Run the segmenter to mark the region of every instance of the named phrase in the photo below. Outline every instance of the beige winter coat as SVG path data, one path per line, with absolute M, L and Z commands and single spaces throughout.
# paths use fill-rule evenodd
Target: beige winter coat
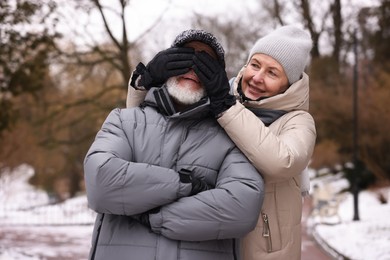
M 285 93 L 259 101 L 252 101 L 242 104 L 238 102 L 221 116 L 218 121 L 233 141 L 249 159 L 263 176 L 266 184 L 265 193 L 265 198 L 256 228 L 243 239 L 242 250 L 244 260 L 291 259 L 301 259 L 301 225 L 302 199 L 300 185 L 300 175 L 308 164 L 314 148 L 316 136 L 315 124 L 312 116 L 308 113 L 309 103 L 309 78 L 305 73 L 302 79 L 290 86 Z M 244 107 L 266 108 L 270 109 L 289 111 L 267 127 L 251 112 Z M 236 78 L 233 86 L 236 96 L 238 83 L 241 78 L 243 69 Z

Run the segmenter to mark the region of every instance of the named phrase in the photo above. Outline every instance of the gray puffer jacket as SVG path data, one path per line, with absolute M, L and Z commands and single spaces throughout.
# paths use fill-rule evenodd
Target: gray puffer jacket
M 179 113 L 175 112 L 164 87 L 150 90 L 143 106 L 129 109 L 115 109 L 108 116 L 87 154 L 84 165 L 86 187 L 89 206 L 98 213 L 94 230 L 90 258 L 109 260 L 129 259 L 144 260 L 169 260 L 173 259 L 190 260 L 221 260 L 238 259 L 239 242 L 235 239 L 243 236 L 255 227 L 263 200 L 264 188 L 261 176 L 238 149 L 208 112 L 208 100 L 203 100 L 189 110 Z M 182 183 L 177 172 L 183 168 L 192 170 L 194 176 L 201 178 L 215 188 L 190 196 L 191 184 Z M 132 216 L 148 211 L 160 206 L 159 212 L 150 215 L 151 230 L 135 221 Z

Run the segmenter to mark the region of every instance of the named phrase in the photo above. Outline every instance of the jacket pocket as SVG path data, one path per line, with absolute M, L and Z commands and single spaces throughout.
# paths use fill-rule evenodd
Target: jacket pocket
M 268 252 L 272 252 L 272 244 L 271 233 L 269 223 L 268 215 L 262 212 L 261 211 L 261 215 L 263 223 L 263 228 L 262 235 L 266 242 L 267 253 Z
M 279 221 L 276 214 L 271 213 L 261 212 L 262 230 L 262 238 L 265 248 L 266 252 L 268 252 L 268 253 L 277 251 L 281 250 L 282 246 L 281 232 L 280 228 Z
M 275 184 L 267 184 L 265 191 L 265 196 L 263 206 L 260 214 L 259 221 L 259 227 L 261 227 L 261 238 L 263 246 L 263 250 L 267 252 L 273 252 L 278 251 L 282 249 L 282 239 L 280 216 L 281 214 L 279 206 L 278 199 L 277 188 Z

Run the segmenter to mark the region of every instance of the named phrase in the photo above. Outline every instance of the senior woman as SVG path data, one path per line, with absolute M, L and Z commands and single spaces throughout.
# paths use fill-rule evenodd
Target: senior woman
M 230 87 L 225 73 L 206 53 L 194 53 L 191 67 L 203 83 L 210 100 L 210 106 L 219 123 L 233 141 L 248 158 L 265 180 L 265 197 L 256 228 L 243 238 L 241 254 L 243 260 L 286 259 L 301 259 L 301 227 L 302 205 L 302 173 L 310 161 L 315 144 L 316 132 L 314 119 L 309 113 L 309 78 L 304 69 L 309 59 L 312 42 L 309 33 L 290 25 L 278 28 L 257 41 L 251 49 L 247 63 L 231 81 Z M 134 106 L 140 104 L 144 94 L 130 86 L 127 106 Z M 171 55 L 171 59 L 166 57 L 165 61 L 170 60 L 178 67 L 185 62 L 177 59 L 186 55 Z M 163 73 L 167 66 L 162 66 L 160 57 L 159 71 Z M 186 53 L 185 49 L 178 49 L 175 54 Z M 152 60 L 147 66 L 157 66 L 157 62 Z M 232 97 L 236 97 L 238 101 L 233 101 Z

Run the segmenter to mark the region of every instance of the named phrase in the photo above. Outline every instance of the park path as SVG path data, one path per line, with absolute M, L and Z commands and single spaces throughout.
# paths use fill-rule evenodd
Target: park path
M 318 244 L 310 234 L 308 234 L 307 229 L 307 219 L 312 209 L 312 201 L 310 197 L 306 197 L 304 201 L 303 207 L 302 218 L 302 253 L 301 260 L 329 260 L 334 259 L 328 255 Z
M 87 259 L 90 246 L 90 242 L 92 233 L 92 225 L 84 226 L 6 226 L 0 227 L 0 260 L 19 259 L 70 260 L 80 260 Z M 303 209 L 302 230 L 302 260 L 332 260 L 325 252 L 306 231 L 306 221 L 311 209 L 311 198 L 305 198 Z
M 46 260 L 82 260 L 87 259 L 89 250 L 93 225 L 82 225 L 78 226 L 0 226 L 0 260 L 13 260 L 17 259 Z

